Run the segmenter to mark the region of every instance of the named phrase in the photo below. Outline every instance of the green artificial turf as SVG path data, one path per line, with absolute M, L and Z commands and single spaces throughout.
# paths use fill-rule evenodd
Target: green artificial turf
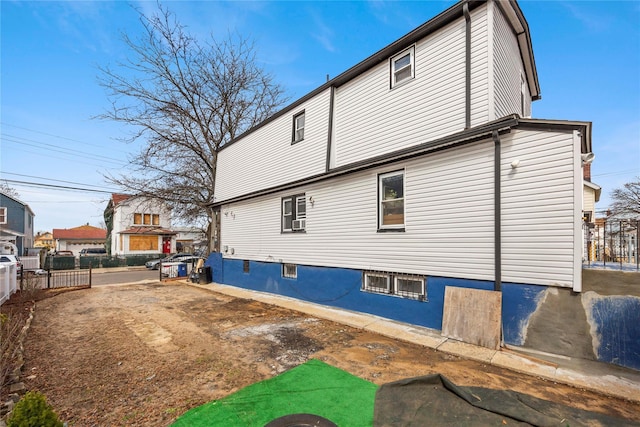
M 377 385 L 352 375 L 344 371 L 317 360 L 310 360 L 304 364 L 294 368 L 276 377 L 249 386 L 222 399 L 210 402 L 186 412 L 171 427 L 189 426 L 261 427 L 272 420 L 290 414 L 305 413 L 318 415 L 330 420 L 339 426 L 371 426 L 373 422 L 374 404 Z

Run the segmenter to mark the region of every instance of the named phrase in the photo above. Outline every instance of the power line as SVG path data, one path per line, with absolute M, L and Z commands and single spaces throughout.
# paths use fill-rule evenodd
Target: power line
M 77 187 L 64 186 L 49 184 L 39 183 L 24 181 L 12 180 L 4 179 L 2 180 L 8 183 L 17 184 L 28 186 L 45 188 L 63 190 L 90 192 L 109 194 L 116 192 L 119 190 L 109 190 L 111 191 L 90 189 Z
M 0 122 L 0 125 L 7 126 L 28 131 L 31 132 L 40 134 L 52 137 L 66 140 L 83 144 L 84 145 L 90 145 L 98 147 L 98 145 L 93 144 L 67 137 L 57 135 L 28 128 L 11 124 L 4 122 Z
M 607 173 L 593 174 L 592 173 L 592 177 L 612 176 L 613 175 L 621 175 L 633 173 L 635 174 L 640 172 L 636 169 L 629 169 L 631 170 L 620 171 Z
M 54 147 L 52 148 L 46 148 L 47 152 L 52 151 L 64 154 L 78 157 L 121 165 L 127 164 L 121 160 L 105 156 L 83 152 L 76 149 L 71 149 L 37 141 L 5 134 L 2 139 L 5 141 L 27 146 L 38 148 L 49 147 Z M 32 142 L 36 144 L 28 143 Z M 23 142 L 28 141 L 30 142 Z
M 60 180 L 43 177 L 21 174 L 9 172 L 4 172 L 3 170 L 2 174 L 31 178 L 38 179 L 42 179 L 52 181 L 65 183 L 70 184 L 83 185 L 91 187 L 101 188 L 104 189 L 108 189 L 108 187 L 96 185 L 87 184 L 69 181 Z
M 22 149 L 19 154 L 31 154 L 38 155 L 43 156 L 41 155 L 46 155 L 47 159 L 57 159 L 65 161 L 78 161 L 67 157 L 60 156 L 56 156 L 52 154 L 34 151 L 31 151 L 27 149 Z M 88 161 L 84 161 L 82 165 L 92 165 L 101 168 L 108 168 L 104 164 L 100 164 Z M 122 165 L 118 170 L 122 168 L 127 165 Z

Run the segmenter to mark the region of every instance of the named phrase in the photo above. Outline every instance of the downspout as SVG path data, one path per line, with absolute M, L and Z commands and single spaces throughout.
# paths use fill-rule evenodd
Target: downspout
M 463 12 L 466 23 L 466 42 L 465 75 L 465 129 L 469 129 L 471 126 L 471 19 L 469 11 L 468 3 L 463 3 Z
M 326 172 L 329 172 L 331 168 L 331 154 L 332 148 L 333 126 L 334 105 L 335 91 L 335 87 L 331 85 L 330 90 L 329 117 L 328 120 L 328 139 L 327 143 L 326 166 Z
M 500 137 L 498 131 L 494 130 L 492 135 L 494 143 L 494 266 L 495 276 L 494 291 L 501 291 L 501 235 L 501 177 L 500 173 L 501 155 Z

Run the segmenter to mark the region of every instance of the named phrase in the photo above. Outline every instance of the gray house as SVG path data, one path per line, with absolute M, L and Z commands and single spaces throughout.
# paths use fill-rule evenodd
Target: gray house
M 28 205 L 17 198 L 0 190 L 0 242 L 4 243 L 6 242 L 11 243 L 17 247 L 18 251 L 17 255 L 21 256 L 25 254 L 25 249 L 34 247 L 34 213 Z

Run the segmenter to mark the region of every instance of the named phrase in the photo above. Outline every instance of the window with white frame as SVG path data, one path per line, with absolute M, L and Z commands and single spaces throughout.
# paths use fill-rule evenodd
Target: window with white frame
M 303 194 L 291 196 L 282 198 L 282 232 L 300 232 L 306 230 L 306 196 Z
M 364 275 L 364 289 L 372 292 L 381 293 L 391 293 L 391 284 L 390 277 L 387 273 L 369 272 L 365 272 Z
M 426 279 L 421 275 L 392 273 L 376 271 L 368 271 L 363 273 L 363 282 L 362 289 L 368 292 L 394 295 L 406 298 L 424 301 L 426 300 Z
M 294 116 L 293 121 L 293 128 L 292 143 L 294 143 L 304 140 L 305 116 L 305 112 L 303 111 Z
M 285 263 L 283 264 L 282 265 L 282 277 L 285 278 L 297 278 L 297 264 Z
M 413 45 L 412 47 L 391 58 L 390 62 L 391 84 L 392 88 L 399 84 L 415 78 L 415 48 Z
M 425 297 L 424 280 L 423 276 L 407 275 L 394 275 L 394 293 L 400 296 L 416 299 L 421 299 Z
M 0 207 L 0 224 L 7 224 L 7 208 L 5 207 Z
M 379 210 L 378 214 L 379 222 L 378 226 L 379 230 L 404 230 L 405 220 L 404 215 L 405 209 L 404 186 L 404 171 L 397 171 L 378 175 Z

